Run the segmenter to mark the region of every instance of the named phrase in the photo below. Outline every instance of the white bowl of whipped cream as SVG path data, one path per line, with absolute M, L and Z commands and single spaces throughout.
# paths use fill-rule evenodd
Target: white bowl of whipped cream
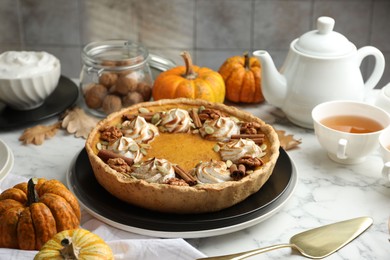
M 39 107 L 45 100 L 55 89 L 58 83 L 61 73 L 61 68 L 60 61 L 54 56 L 46 52 L 22 51 L 8 51 L 0 54 L 0 101 L 1 101 L 12 108 L 18 110 L 30 110 Z

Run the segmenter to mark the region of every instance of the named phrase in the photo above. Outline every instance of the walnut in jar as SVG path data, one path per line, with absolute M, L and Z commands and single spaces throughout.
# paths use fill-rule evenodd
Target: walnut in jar
M 104 73 L 100 75 L 99 79 L 99 83 L 107 87 L 108 88 L 116 84 L 117 78 L 118 80 L 118 75 L 114 73 Z
M 84 96 L 85 98 L 86 105 L 90 108 L 96 109 L 101 107 L 104 99 L 106 96 L 108 91 L 107 90 L 103 85 L 99 84 L 92 84 L 86 91 Z
M 114 90 L 114 92 L 124 96 L 130 92 L 132 92 L 136 89 L 137 85 L 137 81 L 133 78 L 124 76 L 120 76 L 117 81 Z
M 104 98 L 102 106 L 104 113 L 109 114 L 118 111 L 122 108 L 122 103 L 121 98 L 115 95 L 110 95 L 112 94 L 108 95 Z
M 144 101 L 149 101 L 151 99 L 152 91 L 152 87 L 149 85 L 143 82 L 139 82 L 137 85 L 136 91 L 142 95 Z
M 125 108 L 126 107 L 145 101 L 144 100 L 141 94 L 137 92 L 130 92 L 125 97 L 124 96 L 122 100 L 122 104 Z

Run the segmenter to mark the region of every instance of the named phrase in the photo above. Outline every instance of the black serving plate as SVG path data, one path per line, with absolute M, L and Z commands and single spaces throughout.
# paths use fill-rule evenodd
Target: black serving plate
M 51 95 L 47 98 L 41 106 L 34 109 L 28 110 L 16 110 L 9 107 L 0 102 L 0 130 L 9 130 L 20 127 L 25 126 L 52 117 L 61 113 L 74 104 L 77 99 L 79 94 L 78 90 L 78 86 L 72 81 L 68 78 L 61 76 L 58 85 Z
M 291 195 L 297 183 L 297 177 L 295 167 L 286 152 L 282 149 L 273 173 L 269 179 L 258 192 L 249 197 L 241 203 L 231 207 L 214 213 L 194 214 L 172 214 L 156 212 L 134 206 L 121 201 L 109 193 L 97 182 L 92 169 L 85 148 L 76 157 L 67 175 L 67 180 L 69 188 L 75 195 L 78 199 L 81 205 L 85 207 L 87 211 L 99 219 L 115 227 L 128 231 L 141 234 L 162 237 L 178 237 L 189 238 L 210 236 L 223 234 L 239 230 L 255 224 L 267 218 L 277 211 L 287 200 Z

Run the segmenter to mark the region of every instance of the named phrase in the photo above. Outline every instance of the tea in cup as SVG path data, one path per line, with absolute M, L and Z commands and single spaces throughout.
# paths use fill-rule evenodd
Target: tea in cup
M 354 164 L 363 162 L 366 156 L 378 147 L 378 140 L 380 135 L 390 124 L 390 115 L 382 109 L 372 105 L 362 102 L 354 101 L 338 100 L 336 101 L 331 101 L 319 104 L 312 111 L 312 115 L 315 133 L 320 144 L 328 153 L 329 158 L 339 163 L 348 164 Z
M 381 134 L 379 138 L 379 141 L 381 153 L 384 165 L 383 166 L 382 171 L 382 175 L 384 179 L 388 182 L 390 182 L 390 128 L 386 128 Z

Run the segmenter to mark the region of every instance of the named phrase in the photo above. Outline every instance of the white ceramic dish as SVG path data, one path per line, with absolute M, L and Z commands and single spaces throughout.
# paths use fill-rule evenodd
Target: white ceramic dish
M 61 73 L 61 65 L 59 60 L 52 55 L 45 52 L 24 52 L 11 51 L 0 54 L 0 72 L 7 71 L 7 73 L 1 73 L 0 78 L 0 100 L 14 109 L 19 110 L 30 110 L 39 107 L 45 100 L 55 89 L 58 83 Z
M 375 101 L 375 105 L 381 108 L 390 114 L 390 83 L 389 83 L 383 87 L 382 88 L 376 100 Z
M 14 164 L 14 157 L 12 152 L 8 146 L 0 139 L 0 182 L 7 176 L 12 169 Z

